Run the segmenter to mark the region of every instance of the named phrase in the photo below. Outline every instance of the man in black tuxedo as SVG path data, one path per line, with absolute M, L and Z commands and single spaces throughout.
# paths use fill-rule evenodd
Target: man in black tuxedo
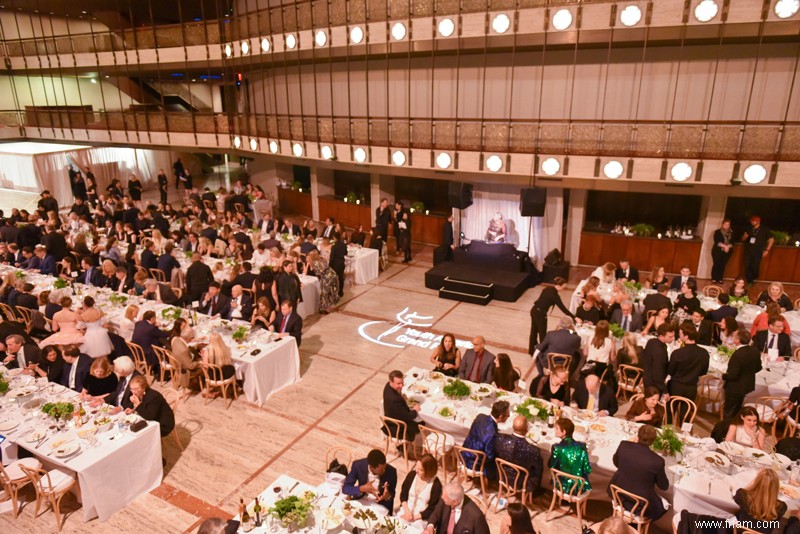
M 646 296 L 643 302 L 644 306 L 644 316 L 647 317 L 648 312 L 652 310 L 657 311 L 665 307 L 672 311 L 672 303 L 667 294 L 669 287 L 667 284 L 659 284 L 656 289 L 657 293 L 650 294 Z
M 252 272 L 252 264 L 249 262 L 242 262 L 242 270 L 234 279 L 232 283 L 234 285 L 240 285 L 244 289 L 252 289 L 254 284 L 258 276 Z
M 100 287 L 104 287 L 107 281 L 100 268 L 95 265 L 94 257 L 89 256 L 84 256 L 81 261 L 81 264 L 84 271 L 77 281 L 81 283 L 92 286 Z
M 123 294 L 127 294 L 134 288 L 134 280 L 133 276 L 130 276 L 127 269 L 123 266 L 118 266 L 115 273 L 116 281 L 114 290 L 118 293 Z
M 666 381 L 669 357 L 668 356 L 667 345 L 675 341 L 675 326 L 671 323 L 664 323 L 657 328 L 657 337 L 648 341 L 640 357 L 640 364 L 643 371 L 643 383 L 645 388 L 652 386 L 655 387 L 663 394 L 667 393 Z
M 186 288 L 186 302 L 190 304 L 194 302 L 199 302 L 203 294 L 214 280 L 213 274 L 209 266 L 202 261 L 202 257 L 200 253 L 194 252 L 191 257 L 192 263 L 187 269 L 185 278 Z
M 698 333 L 697 344 L 709 346 L 712 342 L 712 325 L 710 320 L 706 319 L 704 312 L 700 309 L 693 309 L 690 318 Z
M 290 335 L 295 338 L 299 348 L 302 337 L 302 319 L 298 314 L 293 311 L 293 304 L 290 300 L 285 300 L 281 303 L 280 310 L 276 315 L 275 320 L 269 328 L 272 331 L 278 333 L 278 337 L 282 338 Z
M 600 377 L 594 374 L 590 374 L 580 381 L 576 385 L 572 400 L 577 403 L 579 408 L 596 412 L 601 416 L 613 416 L 618 409 L 618 405 L 615 393 L 609 386 L 600 382 Z
M 26 308 L 32 310 L 39 310 L 38 299 L 33 295 L 31 293 L 34 288 L 33 284 L 27 282 L 23 284 L 21 293 L 17 295 L 15 306 L 18 308 Z
M 752 343 L 760 352 L 772 356 L 778 356 L 786 358 L 791 357 L 791 339 L 784 331 L 785 324 L 782 316 L 773 316 L 768 319 L 768 329 L 759 331 L 753 336 Z
M 49 225 L 45 225 L 45 233 L 41 239 L 41 243 L 45 246 L 48 253 L 54 258 L 56 262 L 60 262 L 68 253 L 68 247 L 64 236 L 56 231 L 54 226 L 47 224 Z
M 453 223 L 453 216 L 451 212 L 442 228 L 442 243 L 441 247 L 444 253 L 444 261 L 452 261 L 453 257 L 453 252 L 455 245 Z
M 262 235 L 266 236 L 276 230 L 276 221 L 272 219 L 271 215 L 269 213 L 265 213 L 259 225 Z
M 574 322 L 569 316 L 561 317 L 558 329 L 547 333 L 541 343 L 537 346 L 533 355 L 537 369 L 540 375 L 543 374 L 548 364 L 548 354 L 553 353 L 564 354 L 572 356 L 571 367 L 570 372 L 576 368 L 581 356 L 581 339 L 579 335 L 574 332 Z
M 230 313 L 230 299 L 220 292 L 220 284 L 213 280 L 208 286 L 208 290 L 202 298 L 200 305 L 199 311 L 210 316 L 214 316 L 218 315 L 223 318 L 229 317 Z
M 397 481 L 397 473 L 395 468 L 387 463 L 384 453 L 376 449 L 372 449 L 365 458 L 354 461 L 342 487 L 343 494 L 355 499 L 360 499 L 366 495 L 371 495 L 376 499 L 377 503 L 385 507 L 392 514 Z M 370 480 L 370 475 L 376 479 Z
M 154 346 L 163 346 L 165 342 L 169 339 L 169 333 L 159 329 L 157 325 L 156 313 L 152 310 L 147 310 L 143 315 L 142 320 L 135 323 L 133 333 L 131 338 L 131 342 L 139 345 L 143 350 L 148 363 L 155 374 L 157 374 L 160 367 L 159 361 L 152 348 Z
M 483 336 L 475 336 L 472 341 L 473 348 L 467 350 L 462 358 L 458 372 L 459 378 L 477 383 L 492 383 L 496 357 L 494 354 L 485 349 L 485 340 Z
M 9 369 L 29 369 L 32 365 L 36 365 L 40 363 L 42 357 L 40 349 L 34 344 L 26 344 L 23 335 L 12 334 L 5 339 L 6 358 L 1 362 Z
M 726 419 L 733 418 L 739 411 L 747 394 L 755 389 L 756 374 L 762 370 L 761 354 L 756 347 L 750 345 L 751 337 L 749 331 L 744 328 L 740 328 L 732 334 L 737 347 L 729 361 L 726 373 L 722 376 L 724 383 L 725 398 L 724 403 L 724 415 Z
M 613 312 L 610 319 L 610 323 L 615 323 L 621 327 L 626 332 L 637 332 L 641 330 L 643 326 L 642 316 L 633 309 L 633 304 L 629 299 L 625 299 L 620 303 L 620 307 Z
M 731 317 L 735 318 L 738 314 L 738 311 L 733 307 L 729 305 L 729 295 L 726 293 L 720 293 L 717 298 L 717 301 L 721 306 L 715 310 L 710 311 L 706 317 L 714 323 L 719 323 L 727 317 Z
M 381 199 L 379 207 L 376 208 L 375 227 L 376 233 L 381 236 L 382 241 L 386 242 L 388 238 L 388 229 L 392 219 L 391 209 L 389 206 L 389 202 L 387 198 Z
M 89 375 L 90 369 L 93 363 L 93 359 L 85 354 L 81 354 L 78 346 L 72 345 L 64 349 L 62 354 L 65 363 L 62 369 L 62 374 L 59 380 L 59 384 L 77 392 L 81 392 L 84 386 L 86 377 Z
M 527 440 L 528 420 L 524 415 L 517 415 L 513 421 L 513 434 L 497 433 L 495 440 L 496 457 L 526 469 L 529 475 L 526 488 L 529 493 L 538 490 L 543 472 L 543 461 L 538 447 Z M 515 481 L 517 475 L 510 469 L 506 471 L 506 475 L 510 482 Z M 517 480 L 515 484 L 516 489 L 522 489 L 521 480 Z
M 623 279 L 628 281 L 637 282 L 639 281 L 639 273 L 637 269 L 631 266 L 627 259 L 620 259 L 619 263 L 619 267 L 615 271 L 615 278 L 618 280 Z
M 278 233 L 285 234 L 289 234 L 293 236 L 299 236 L 301 232 L 300 233 L 300 228 L 298 225 L 294 224 L 292 220 L 288 218 L 285 218 L 280 228 Z
M 695 278 L 691 276 L 691 268 L 687 265 L 683 265 L 680 270 L 680 275 L 672 278 L 670 285 L 670 289 L 677 291 L 680 291 L 682 285 L 687 283 L 690 281 L 694 282 L 694 287 L 697 287 L 697 282 Z
M 709 353 L 697 345 L 697 331 L 691 322 L 685 321 L 679 328 L 679 337 L 684 346 L 672 352 L 669 361 L 667 371 L 671 378 L 667 388 L 671 396 L 679 395 L 693 401 L 696 397 L 699 378 L 708 372 L 709 364 Z
M 114 371 L 118 378 L 118 382 L 116 390 L 105 397 L 105 402 L 118 408 L 113 410 L 115 414 L 125 409 L 133 408 L 130 398 L 131 397 L 130 384 L 131 379 L 135 376 L 143 376 L 135 368 L 133 360 L 128 356 L 118 356 L 114 361 Z
M 323 230 L 321 237 L 332 239 L 339 240 L 341 236 L 336 232 L 334 224 L 335 224 L 335 219 L 332 217 L 327 217 L 325 220 L 325 227 Z
M 442 497 L 429 518 L 425 534 L 441 533 L 464 534 L 489 534 L 490 530 L 484 515 L 480 508 L 469 498 L 464 495 L 464 490 L 459 482 L 454 481 L 447 484 L 443 491 Z M 452 530 L 448 527 L 452 521 L 453 525 Z
M 344 239 L 339 239 L 331 248 L 329 264 L 336 274 L 339 281 L 339 287 L 338 291 L 339 297 L 343 297 L 344 275 L 346 263 L 347 250 L 347 245 Z
M 249 295 L 244 293 L 241 285 L 237 284 L 231 288 L 230 313 L 229 319 L 238 319 L 250 322 L 253 310 L 253 302 Z
M 147 279 L 144 283 L 144 290 L 141 296 L 148 300 L 154 300 L 161 303 L 169 305 L 179 305 L 179 299 L 168 284 L 158 282 L 154 279 Z
M 608 491 L 611 496 L 610 485 L 616 485 L 624 490 L 645 498 L 649 504 L 645 513 L 646 517 L 654 521 L 661 517 L 666 511 L 661 498 L 655 491 L 655 485 L 662 490 L 668 490 L 669 484 L 665 470 L 665 461 L 663 457 L 650 449 L 657 436 L 657 430 L 652 425 L 642 425 L 638 431 L 638 437 L 636 441 L 622 441 L 613 457 L 614 465 L 618 468 L 612 477 Z M 629 509 L 633 506 L 633 502 L 626 500 L 623 496 L 622 500 L 624 508 Z
M 402 371 L 394 370 L 389 373 L 388 381 L 384 388 L 383 395 L 383 410 L 386 417 L 400 420 L 406 422 L 407 432 L 406 437 L 409 442 L 413 443 L 418 432 L 418 427 L 421 422 L 418 415 L 420 407 L 417 403 L 413 409 L 409 407 L 402 393 L 404 385 L 404 376 Z M 396 425 L 392 423 L 387 423 L 390 427 L 390 431 L 394 434 Z M 383 426 L 382 430 L 385 434 L 387 429 Z

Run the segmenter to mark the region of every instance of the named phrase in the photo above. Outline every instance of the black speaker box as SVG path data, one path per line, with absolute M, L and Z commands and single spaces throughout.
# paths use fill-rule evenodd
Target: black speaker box
M 450 181 L 448 189 L 448 201 L 450 206 L 457 209 L 465 209 L 469 207 L 473 204 L 473 188 L 472 184 Z
M 546 188 L 522 188 L 520 194 L 520 211 L 522 216 L 529 217 L 540 217 L 544 216 L 546 200 Z

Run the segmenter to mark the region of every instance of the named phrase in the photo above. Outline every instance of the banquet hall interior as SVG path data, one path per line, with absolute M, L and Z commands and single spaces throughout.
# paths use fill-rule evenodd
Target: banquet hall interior
M 0 321 L 0 532 L 401 532 L 544 533 L 703 532 L 697 520 L 729 521 L 714 532 L 800 532 L 800 82 L 800 0 L 3 0 L 0 20 Z

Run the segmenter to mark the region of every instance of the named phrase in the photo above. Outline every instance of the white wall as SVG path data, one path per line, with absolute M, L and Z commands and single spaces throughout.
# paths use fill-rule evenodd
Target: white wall
M 65 106 L 92 105 L 97 110 L 107 109 L 112 110 L 127 109 L 134 101 L 112 84 L 100 80 L 96 83 L 91 83 L 90 79 L 86 78 L 64 77 L 14 76 L 14 85 L 21 110 L 32 105 L 45 106 Z M 17 109 L 12 90 L 11 78 L 7 76 L 0 76 L 0 110 L 10 110 Z

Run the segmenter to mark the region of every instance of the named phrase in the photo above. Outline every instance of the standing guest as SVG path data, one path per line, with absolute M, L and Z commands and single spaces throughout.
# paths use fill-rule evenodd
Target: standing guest
M 774 244 L 774 240 L 769 229 L 761 225 L 761 218 L 757 214 L 750 217 L 750 226 L 745 232 L 742 237 L 744 244 L 744 259 L 745 279 L 748 285 L 751 285 L 759 275 L 761 261 L 768 255 L 771 249 Z
M 752 343 L 761 353 L 766 354 L 773 360 L 779 357 L 787 358 L 791 357 L 791 338 L 783 331 L 786 324 L 781 315 L 771 315 L 768 320 L 768 329 L 757 332 L 752 338 Z
M 430 356 L 430 361 L 434 366 L 434 370 L 451 377 L 457 377 L 462 357 L 460 349 L 456 345 L 454 334 L 448 333 L 442 336 L 440 344 L 434 349 Z
M 500 534 L 536 534 L 532 524 L 532 520 L 528 509 L 524 504 L 515 502 L 509 503 L 506 514 L 502 517 L 500 527 Z
M 691 276 L 691 268 L 687 265 L 683 265 L 680 270 L 680 276 L 676 276 L 672 278 L 670 285 L 670 289 L 677 291 L 679 291 L 683 285 L 689 283 L 689 280 L 693 282 L 696 289 L 697 282 L 695 278 Z
M 159 169 L 159 172 L 157 176 L 157 179 L 160 196 L 160 200 L 161 204 L 167 204 L 167 195 L 168 181 L 163 169 Z
M 508 354 L 504 353 L 499 353 L 496 357 L 495 364 L 495 368 L 493 372 L 493 382 L 496 387 L 502 390 L 512 392 L 517 390 L 517 383 L 520 378 L 520 374 L 515 370 Z
M 93 360 L 90 369 L 89 374 L 86 378 L 81 393 L 81 398 L 87 401 L 92 405 L 99 405 L 110 395 L 116 390 L 118 382 L 118 377 L 113 373 L 111 365 L 107 358 L 98 358 Z
M 464 355 L 460 363 L 458 377 L 462 379 L 469 380 L 476 383 L 484 383 L 488 384 L 492 381 L 495 364 L 495 355 L 485 349 L 485 340 L 483 336 L 477 336 L 472 340 L 473 348 L 467 350 Z
M 658 389 L 653 386 L 649 386 L 645 388 L 643 395 L 633 403 L 624 417 L 628 420 L 643 423 L 656 427 L 660 427 L 662 423 L 665 411 L 664 406 L 659 402 L 661 393 Z
M 526 469 L 528 473 L 527 486 L 523 488 L 521 479 L 517 479 L 516 472 L 508 468 L 504 468 L 505 474 L 511 486 L 518 490 L 526 490 L 529 494 L 539 490 L 543 469 L 543 461 L 538 447 L 529 441 L 527 437 L 528 429 L 528 419 L 523 415 L 517 415 L 513 421 L 513 434 L 497 434 L 495 442 L 496 457 Z
M 792 311 L 793 309 L 793 305 L 789 297 L 784 291 L 783 285 L 779 282 L 773 282 L 769 285 L 768 289 L 760 293 L 757 299 L 757 305 L 764 307 L 769 303 L 776 303 L 779 307 L 781 312 Z
M 563 277 L 555 277 L 553 281 L 554 285 L 545 287 L 539 297 L 534 304 L 530 311 L 531 321 L 531 327 L 529 339 L 529 354 L 533 354 L 535 349 L 536 345 L 542 342 L 547 332 L 547 316 L 555 305 L 564 315 L 574 318 L 574 315 L 568 310 L 559 296 L 559 292 L 565 289 L 566 281 Z
M 730 298 L 727 293 L 720 293 L 717 297 L 717 302 L 719 306 L 717 309 L 709 311 L 707 315 L 708 319 L 715 323 L 719 323 L 727 317 L 735 318 L 738 314 L 738 311 L 733 307 L 729 305 Z
M 302 319 L 298 314 L 293 312 L 293 304 L 290 300 L 285 300 L 281 303 L 280 312 L 276 314 L 275 320 L 271 325 L 270 330 L 276 332 L 279 338 L 290 336 L 294 337 L 299 348 L 302 338 Z
M 442 243 L 441 248 L 444 253 L 444 261 L 452 261 L 453 257 L 453 251 L 455 248 L 455 244 L 453 222 L 454 218 L 451 212 L 442 227 Z
M 388 228 L 392 219 L 392 215 L 388 199 L 382 198 L 379 206 L 376 210 L 375 225 L 376 234 L 379 235 L 384 243 L 388 240 Z
M 85 296 L 78 314 L 80 319 L 84 324 L 85 329 L 83 342 L 80 348 L 81 352 L 88 355 L 93 358 L 108 356 L 113 352 L 114 348 L 105 326 L 106 318 L 103 312 L 95 307 L 95 300 L 90 296 Z
M 129 388 L 131 392 L 130 399 L 132 407 L 125 410 L 126 414 L 136 413 L 146 420 L 158 422 L 160 427 L 160 433 L 161 437 L 168 436 L 173 430 L 175 426 L 174 412 L 165 399 L 158 391 L 151 389 L 147 380 L 142 376 L 136 376 L 131 379 Z
M 665 461 L 663 457 L 650 449 L 657 436 L 656 428 L 648 424 L 644 424 L 639 429 L 636 441 L 621 441 L 613 457 L 613 461 L 617 469 L 610 482 L 608 494 L 611 495 L 610 485 L 615 485 L 624 490 L 644 498 L 648 504 L 645 517 L 655 521 L 667 512 L 662 499 L 655 491 L 656 486 L 662 490 L 668 490 L 669 484 L 665 470 Z M 622 497 L 622 504 L 628 511 L 633 506 L 634 502 Z
M 629 298 L 625 298 L 620 304 L 620 308 L 612 313 L 610 320 L 611 323 L 615 323 L 621 327 L 626 332 L 636 332 L 641 330 L 643 325 L 642 316 L 637 312 L 633 310 L 633 304 Z
M 395 234 L 397 242 L 397 249 L 399 253 L 401 250 L 404 256 L 403 263 L 408 264 L 411 260 L 411 216 L 409 211 L 403 207 L 402 202 L 395 202 Z
M 724 219 L 720 228 L 713 233 L 713 247 L 711 253 L 713 265 L 711 271 L 711 277 L 712 283 L 721 284 L 723 283 L 725 268 L 731 256 L 733 247 L 732 239 L 733 235 L 730 219 Z
M 198 252 L 193 252 L 191 258 L 192 263 L 187 269 L 185 278 L 186 288 L 186 302 L 190 304 L 195 302 L 199 302 L 204 292 L 214 280 L 213 274 L 210 267 L 202 261 L 202 255 Z
M 498 424 L 505 422 L 509 416 L 509 402 L 500 400 L 494 403 L 491 410 L 491 415 L 479 413 L 472 422 L 469 432 L 462 447 L 483 452 L 487 458 L 484 467 L 484 473 L 489 480 L 497 480 L 495 439 L 498 433 Z M 474 470 L 476 466 L 477 457 L 472 453 L 463 451 L 462 456 L 465 465 Z
M 578 382 L 575 389 L 573 399 L 577 404 L 580 409 L 596 412 L 600 416 L 612 416 L 616 413 L 618 406 L 615 393 L 608 385 L 601 383 L 599 376 L 590 374 L 586 376 L 583 380 Z
M 589 479 L 591 468 L 587 447 L 585 443 L 573 440 L 574 426 L 572 421 L 563 417 L 557 420 L 555 424 L 555 435 L 561 441 L 553 446 L 548 464 L 549 468 L 558 470 L 583 479 L 581 486 L 576 494 L 582 494 L 591 490 Z M 569 492 L 575 483 L 573 479 L 559 480 L 564 492 Z
M 338 287 L 338 295 L 341 299 L 343 295 L 344 281 L 344 275 L 346 264 L 347 248 L 346 239 L 342 238 L 337 240 L 331 247 L 329 263 L 330 266 L 336 274 L 339 282 Z
M 127 186 L 129 195 L 132 201 L 137 207 L 141 207 L 142 185 L 139 179 L 134 175 L 130 175 Z
M 94 207 L 98 204 L 97 183 L 94 175 L 87 166 L 86 171 L 86 179 L 85 177 L 86 186 L 87 200 L 90 205 Z
M 570 403 L 570 388 L 568 382 L 568 375 L 567 370 L 564 366 L 558 365 L 554 367 L 551 373 L 538 375 L 531 384 L 530 389 L 530 396 L 545 400 L 557 406 L 562 407 Z
M 668 384 L 668 389 L 671 396 L 682 396 L 693 401 L 696 397 L 699 378 L 708 372 L 709 364 L 709 353 L 704 349 L 696 344 L 698 335 L 697 331 L 692 323 L 684 322 L 679 329 L 679 336 L 683 346 L 673 351 L 670 357 L 667 372 L 671 378 Z
M 94 359 L 81 353 L 76 345 L 70 345 L 64 349 L 62 354 L 65 364 L 62 369 L 62 374 L 58 382 L 59 384 L 72 390 L 78 392 L 82 391 Z
M 414 469 L 408 473 L 401 487 L 399 517 L 409 523 L 420 520 L 427 521 L 435 509 L 442 496 L 442 484 L 437 476 L 438 468 L 437 460 L 431 454 L 424 454 L 417 462 Z
M 339 294 L 340 286 L 338 275 L 319 254 L 318 250 L 312 250 L 307 256 L 304 274 L 316 276 L 320 282 L 320 312 L 324 314 L 333 311 L 340 298 Z
M 657 332 L 657 337 L 649 340 L 641 354 L 640 362 L 643 373 L 643 385 L 646 387 L 651 386 L 655 387 L 660 391 L 662 395 L 667 393 L 666 380 L 668 368 L 668 354 L 667 345 L 674 343 L 676 327 L 670 323 L 665 323 L 660 326 Z
M 585 362 L 581 362 L 577 368 L 582 370 L 585 364 L 589 364 L 593 367 L 588 371 L 601 377 L 610 364 L 616 364 L 616 347 L 614 338 L 610 335 L 609 324 L 607 321 L 599 321 L 596 326 L 594 336 L 587 340 L 584 350 L 584 356 Z
M 619 266 L 615 272 L 615 279 L 619 280 L 623 280 L 635 282 L 639 282 L 639 274 L 638 270 L 630 265 L 628 259 L 621 259 L 619 262 Z
M 273 298 L 277 303 L 286 300 L 292 302 L 293 307 L 297 303 L 303 301 L 302 294 L 302 289 L 303 285 L 295 271 L 295 264 L 290 260 L 283 260 L 281 267 L 281 271 L 275 278 L 275 283 L 273 287 Z
M 723 375 L 725 397 L 724 404 L 724 413 L 726 420 L 734 417 L 742 407 L 746 395 L 755 389 L 756 374 L 762 370 L 761 356 L 758 348 L 750 345 L 750 333 L 744 328 L 740 328 L 733 332 L 734 343 L 736 348 L 729 361 L 727 370 Z
M 469 498 L 465 497 L 463 489 L 460 483 L 455 481 L 447 484 L 444 489 L 442 497 L 428 521 L 424 534 L 432 534 L 436 532 L 444 534 L 489 534 L 490 530 L 484 515 L 480 508 Z
M 52 322 L 52 330 L 54 333 L 40 342 L 40 346 L 55 345 L 70 345 L 75 344 L 79 345 L 83 343 L 84 339 L 83 333 L 78 329 L 78 325 L 80 318 L 77 313 L 71 310 L 72 300 L 69 296 L 63 296 L 60 301 L 61 309 L 53 315 Z
M 420 407 L 419 403 L 410 409 L 402 392 L 404 385 L 404 376 L 402 371 L 394 370 L 389 373 L 389 378 L 384 388 L 383 395 L 383 410 L 386 417 L 399 420 L 406 423 L 406 438 L 408 442 L 413 443 L 418 432 L 418 427 L 420 423 L 418 414 Z M 386 424 L 391 435 L 397 435 L 396 423 L 388 422 Z M 386 425 L 381 429 L 385 433 L 387 432 Z
M 384 453 L 376 449 L 372 449 L 365 458 L 354 461 L 342 487 L 342 493 L 356 499 L 360 499 L 367 495 L 372 496 L 378 503 L 386 508 L 391 515 L 394 511 L 393 505 L 397 481 L 397 472 L 395 468 L 387 463 Z
M 560 319 L 558 330 L 548 332 L 541 343 L 540 342 L 533 354 L 533 357 L 539 374 L 544 374 L 544 370 L 548 364 L 548 354 L 553 353 L 570 355 L 572 358 L 572 368 L 575 369 L 580 358 L 581 342 L 582 343 L 580 336 L 574 331 L 574 325 L 573 320 L 569 317 L 565 316 Z

